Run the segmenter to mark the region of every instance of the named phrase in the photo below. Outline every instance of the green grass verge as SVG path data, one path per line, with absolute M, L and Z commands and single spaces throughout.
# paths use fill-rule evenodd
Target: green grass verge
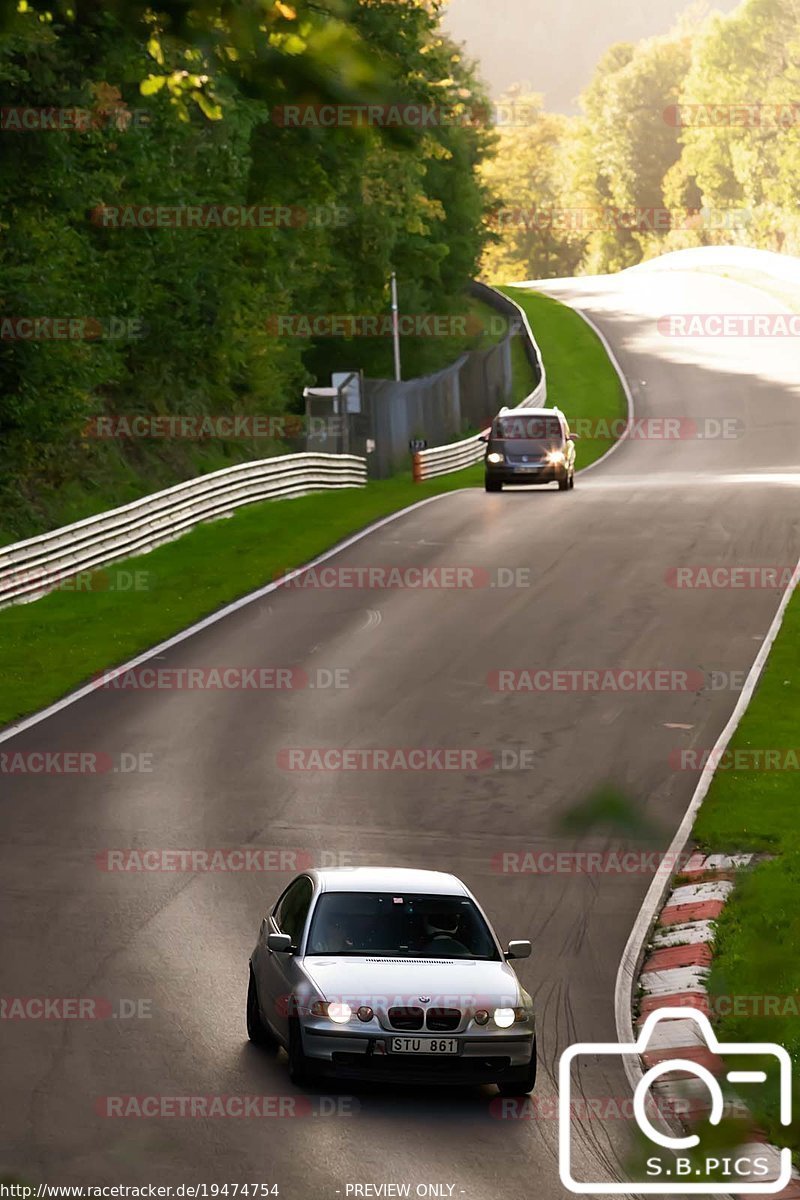
M 730 753 L 718 770 L 698 817 L 695 834 L 702 844 L 723 851 L 757 851 L 780 852 L 792 845 L 800 849 L 800 822 L 797 815 L 800 798 L 800 770 L 765 770 L 735 771 L 726 765 L 736 766 L 732 752 L 795 748 L 800 760 L 800 594 L 798 590 L 789 606 L 760 683 L 730 744 Z
M 366 488 L 319 494 L 298 499 L 252 505 L 225 521 L 205 525 L 156 550 L 83 577 L 80 590 L 60 590 L 30 604 L 0 610 L 0 675 L 4 682 L 0 704 L 0 727 L 55 701 L 101 671 L 130 658 L 264 584 L 287 569 L 298 567 L 376 520 L 427 497 L 465 487 L 482 487 L 483 464 L 422 484 L 413 484 L 409 474 L 370 483 Z M 548 310 L 550 321 L 543 341 L 545 354 L 558 358 L 558 337 L 566 338 L 574 355 L 574 314 L 563 308 L 563 324 Z M 515 403 L 529 394 L 535 381 L 520 342 L 512 347 Z M 589 387 L 578 394 L 576 403 L 594 400 Z M 610 368 L 604 355 L 595 368 L 606 375 Z M 137 590 L 119 590 L 139 577 Z M 572 408 L 581 417 L 595 412 Z
M 572 426 L 581 435 L 583 422 L 602 436 L 582 437 L 577 444 L 577 468 L 588 466 L 607 452 L 616 439 L 614 435 L 627 421 L 627 404 L 619 378 L 597 336 L 576 312 L 557 301 L 529 289 L 505 287 L 500 289 L 523 308 L 528 317 L 546 366 L 548 385 L 548 403 L 561 409 Z
M 725 759 L 701 808 L 695 830 L 696 840 L 711 851 L 765 851 L 776 857 L 743 874 L 718 923 L 714 964 L 708 988 L 716 1000 L 720 1038 L 726 1041 L 775 1042 L 787 1048 L 796 1066 L 800 1058 L 800 819 L 800 769 L 735 771 L 736 759 Z M 730 751 L 793 750 L 800 757 L 800 591 L 793 598 L 759 686 L 730 745 Z M 777 1145 L 792 1145 L 796 1162 L 800 1153 L 800 1122 L 787 1131 L 779 1125 L 776 1089 L 766 1088 L 753 1110 Z M 795 1071 L 795 1105 L 800 1104 L 800 1082 Z

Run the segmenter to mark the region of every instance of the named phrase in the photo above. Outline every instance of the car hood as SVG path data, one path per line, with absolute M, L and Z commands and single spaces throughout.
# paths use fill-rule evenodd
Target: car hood
M 424 996 L 431 1004 L 446 1007 L 516 1006 L 520 1002 L 521 990 L 513 969 L 501 961 L 414 959 L 377 959 L 354 957 L 327 957 L 310 955 L 303 959 L 303 967 L 312 982 L 326 1000 L 344 1000 L 353 1007 L 359 1004 L 380 1008 L 396 1005 L 417 1005 Z

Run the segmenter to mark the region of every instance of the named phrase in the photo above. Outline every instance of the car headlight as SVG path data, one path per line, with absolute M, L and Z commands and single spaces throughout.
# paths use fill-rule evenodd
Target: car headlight
M 503 463 L 504 457 L 501 453 L 493 452 L 487 455 L 487 462 L 494 464 L 499 464 Z
M 495 1024 L 500 1028 L 508 1028 L 516 1022 L 523 1022 L 527 1020 L 527 1014 L 524 1008 L 519 1007 L 515 1008 L 496 1008 L 493 1015 Z
M 312 1005 L 310 1011 L 312 1016 L 322 1016 L 326 1017 L 333 1022 L 339 1024 L 346 1024 L 351 1020 L 352 1014 L 352 1010 L 348 1004 L 341 1002 L 330 1002 L 318 1001 Z
M 547 462 L 554 465 L 564 464 L 566 460 L 563 451 L 552 451 L 547 453 Z
M 328 1005 L 328 1018 L 335 1023 L 340 1024 L 345 1024 L 349 1022 L 352 1016 L 352 1011 L 349 1005 L 343 1002 L 333 1002 Z

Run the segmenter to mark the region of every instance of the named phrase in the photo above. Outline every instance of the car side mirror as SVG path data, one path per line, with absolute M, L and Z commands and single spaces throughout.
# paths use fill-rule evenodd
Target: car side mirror
M 580 440 L 580 435 L 579 435 L 575 433 L 571 433 L 568 437 L 568 440 L 570 440 L 574 442 Z
M 532 943 L 528 940 L 517 940 L 509 942 L 507 951 L 505 953 L 506 960 L 515 959 L 524 959 L 530 957 L 532 952 Z
M 488 443 L 490 437 L 486 434 L 482 434 L 478 436 L 478 441 L 484 443 Z
M 270 933 L 267 938 L 267 947 L 270 951 L 278 953 L 291 953 L 292 949 L 292 939 L 290 935 L 282 933 Z

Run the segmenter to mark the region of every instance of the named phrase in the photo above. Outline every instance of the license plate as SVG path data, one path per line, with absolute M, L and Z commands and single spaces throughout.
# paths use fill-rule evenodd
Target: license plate
M 438 1038 L 392 1037 L 390 1044 L 391 1053 L 406 1054 L 422 1054 L 433 1055 L 437 1054 L 452 1055 L 458 1053 L 458 1040 L 450 1038 Z

